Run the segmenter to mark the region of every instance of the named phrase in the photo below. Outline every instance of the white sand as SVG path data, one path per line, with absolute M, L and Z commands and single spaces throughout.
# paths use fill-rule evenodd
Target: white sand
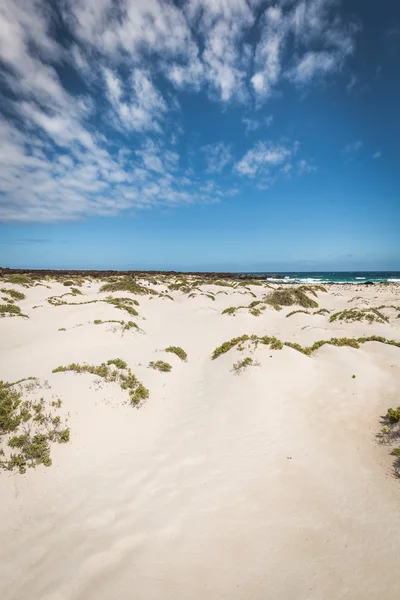
M 284 317 L 293 307 L 277 312 L 270 308 L 257 318 L 241 310 L 235 317 L 220 314 L 225 307 L 250 303 L 254 298 L 226 288 L 202 288 L 229 291 L 213 301 L 205 296 L 191 297 L 173 291 L 174 301 L 140 296 L 138 323 L 144 333 L 131 330 L 123 334 L 111 325 L 92 325 L 94 319 L 131 319 L 108 303 L 53 307 L 45 299 L 69 290 L 56 282 L 50 286 L 26 289 L 27 299 L 18 303 L 30 318 L 0 318 L 0 380 L 13 381 L 32 375 L 50 383 L 48 394 L 61 397 L 71 431 L 70 444 L 52 446 L 53 466 L 31 469 L 24 475 L 0 471 L 0 599 L 5 600 L 340 600 L 395 600 L 399 599 L 400 521 L 400 481 L 393 477 L 393 462 L 387 447 L 378 444 L 375 437 L 388 407 L 400 405 L 400 348 L 372 342 L 357 348 L 324 346 L 309 358 L 287 347 L 277 352 L 261 345 L 252 354 L 234 349 L 213 361 L 210 354 L 220 343 L 242 334 L 272 335 L 305 345 L 331 337 L 379 335 L 400 341 L 400 320 L 392 309 L 389 324 L 329 323 L 329 317 L 300 314 Z M 128 395 L 113 383 L 98 384 L 95 375 L 68 373 L 52 374 L 52 368 L 74 362 L 99 363 L 115 356 L 125 360 L 150 392 L 149 400 L 137 410 L 125 404 Z M 328 294 L 318 293 L 319 306 L 337 310 L 357 306 L 400 305 L 400 287 L 331 286 Z M 238 374 L 231 371 L 233 363 L 249 354 L 261 363 Z M 82 286 L 85 297 L 68 298 L 75 301 L 105 297 L 95 283 Z M 149 361 L 162 359 L 174 365 L 171 373 L 159 373 L 147 367 Z M 171 344 L 183 347 L 189 355 L 186 363 L 162 350 Z M 266 289 L 253 287 L 259 297 Z

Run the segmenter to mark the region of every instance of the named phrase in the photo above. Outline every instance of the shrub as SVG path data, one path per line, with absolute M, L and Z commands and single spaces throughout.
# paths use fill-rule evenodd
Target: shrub
M 172 370 L 172 366 L 168 363 L 161 360 L 157 360 L 159 361 L 152 361 L 149 363 L 149 367 L 152 368 L 161 372 L 169 372 Z
M 240 343 L 249 340 L 250 338 L 247 334 L 236 338 L 233 338 L 229 341 L 225 342 L 220 346 L 216 348 L 213 352 L 212 357 L 213 361 L 215 359 L 222 354 L 226 353 L 227 352 Z
M 107 303 L 112 305 L 121 310 L 123 310 L 129 314 L 133 316 L 138 316 L 138 314 L 137 310 L 132 307 L 131 303 L 135 302 L 130 300 L 132 299 L 126 298 L 111 298 L 111 297 L 106 299 Z
M 236 307 L 228 307 L 222 311 L 222 314 L 227 314 L 231 315 L 235 313 L 237 309 Z
M 97 366 L 84 364 L 73 363 L 67 366 L 60 366 L 52 370 L 53 373 L 72 371 L 78 373 L 89 373 L 103 378 L 108 382 L 115 382 L 119 384 L 122 390 L 128 390 L 130 404 L 135 407 L 143 400 L 147 399 L 149 395 L 148 391 L 137 379 L 125 362 L 118 358 L 108 360 L 107 363 L 103 363 Z M 111 369 L 112 365 L 117 368 Z
M 273 337 L 270 343 L 270 349 L 275 350 L 281 350 L 283 347 L 283 343 L 279 340 L 277 338 Z
M 18 274 L 12 274 L 8 275 L 6 281 L 13 284 L 22 285 L 25 287 L 28 287 L 33 286 L 33 281 L 29 275 L 25 274 L 21 274 L 17 273 Z
M 14 304 L 6 304 L 4 305 L 0 305 L 0 316 L 4 316 L 3 317 L 7 314 L 11 316 L 19 316 L 24 318 L 28 318 L 28 316 L 22 313 L 20 307 Z
M 373 308 L 368 308 L 364 309 L 347 309 L 335 313 L 330 317 L 329 321 L 333 322 L 337 320 L 341 321 L 350 322 L 360 321 L 367 320 L 370 324 L 375 321 L 381 323 L 387 323 L 388 319 L 378 310 Z
M 300 289 L 293 288 L 287 287 L 289 288 L 281 289 L 279 288 L 268 294 L 266 300 L 268 303 L 274 306 L 286 306 L 299 305 L 305 308 L 318 308 L 318 303 L 310 298 Z
M 152 288 L 146 287 L 137 283 L 131 278 L 127 277 L 124 277 L 114 282 L 104 284 L 100 289 L 100 292 L 109 292 L 124 291 L 139 295 L 158 295 L 158 292 Z
M 247 357 L 243 359 L 234 364 L 232 370 L 238 373 L 249 366 L 255 365 L 254 364 L 253 358 L 249 357 Z
M 291 342 L 283 342 L 274 337 L 251 335 L 253 336 L 243 335 L 243 336 L 231 339 L 215 349 L 212 355 L 213 360 L 222 354 L 227 352 L 236 346 L 240 346 L 242 342 L 248 341 L 256 346 L 260 343 L 270 346 L 270 350 L 280 350 L 284 346 L 292 348 L 308 356 L 309 356 L 324 345 L 330 345 L 340 347 L 350 347 L 355 349 L 359 349 L 361 344 L 371 341 L 374 341 L 389 345 L 392 345 L 400 348 L 400 342 L 393 340 L 389 340 L 380 336 L 374 336 L 358 338 L 333 338 L 326 340 L 318 340 L 308 347 L 304 347 L 299 344 Z
M 23 293 L 16 290 L 11 289 L 1 288 L 1 290 L 0 291 L 5 294 L 8 294 L 14 300 L 23 300 L 27 297 Z
M 286 317 L 289 317 L 295 314 L 302 313 L 306 314 L 310 314 L 307 310 L 303 310 L 299 309 L 299 310 L 292 311 L 287 314 Z
M 107 365 L 114 365 L 119 369 L 126 369 L 127 367 L 127 363 L 124 361 L 118 358 L 116 359 L 111 359 L 107 361 Z
M 400 406 L 395 409 L 389 408 L 386 415 L 386 419 L 389 424 L 395 424 L 400 422 Z
M 182 361 L 186 361 L 187 359 L 187 353 L 180 347 L 173 346 L 170 346 L 164 350 L 169 353 L 173 353 L 177 355 Z
M 0 383 L 0 441 L 4 441 L 4 436 L 8 436 L 7 447 L 14 451 L 6 454 L 3 448 L 0 449 L 0 468 L 11 471 L 16 469 L 21 473 L 25 473 L 26 469 L 34 467 L 40 464 L 51 466 L 50 449 L 50 443 L 54 441 L 65 443 L 69 441 L 69 429 L 60 430 L 61 420 L 59 416 L 55 416 L 48 410 L 43 398 L 36 402 L 29 400 L 22 401 L 22 392 L 11 389 L 14 384 Z M 51 406 L 57 408 L 61 407 L 61 401 L 52 401 Z M 8 437 L 11 433 L 15 434 Z

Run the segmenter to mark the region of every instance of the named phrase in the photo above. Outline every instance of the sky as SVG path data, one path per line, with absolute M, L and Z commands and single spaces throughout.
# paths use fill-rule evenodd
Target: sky
M 158 269 L 255 271 L 400 270 L 400 3 L 391 0 L 106 0 L 0 0 L 0 266 L 18 268 Z

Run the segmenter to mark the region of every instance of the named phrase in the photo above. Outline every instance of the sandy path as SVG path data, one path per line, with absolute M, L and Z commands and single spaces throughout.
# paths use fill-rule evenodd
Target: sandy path
M 273 312 L 257 320 L 247 315 L 233 319 L 220 317 L 222 298 L 218 305 L 203 299 L 172 303 L 141 300 L 146 335 L 118 336 L 107 330 L 81 328 L 58 334 L 60 322 L 85 320 L 87 307 L 50 307 L 22 338 L 21 345 L 5 342 L 3 379 L 26 375 L 26 365 L 16 366 L 15 357 L 49 380 L 55 394 L 61 394 L 71 414 L 72 443 L 55 449 L 53 468 L 32 470 L 24 476 L 1 474 L 0 483 L 2 501 L 0 597 L 6 600 L 94 600 L 114 598 L 169 599 L 318 599 L 397 600 L 400 541 L 400 483 L 391 477 L 389 451 L 375 442 L 380 416 L 395 402 L 399 387 L 399 349 L 372 343 L 360 349 L 324 347 L 310 359 L 288 348 L 277 353 L 261 347 L 256 355 L 260 365 L 235 376 L 230 370 L 239 353 L 235 350 L 211 362 L 210 353 L 219 342 L 244 332 L 278 329 L 280 317 L 282 337 L 299 337 L 308 317 L 303 315 L 298 327 Z M 124 394 L 114 383 L 98 389 L 92 375 L 50 374 L 51 368 L 67 360 L 101 360 L 117 354 L 133 363 L 135 371 L 151 390 L 150 400 L 137 411 L 120 404 Z M 171 357 L 174 369 L 169 375 L 151 372 L 143 365 L 169 343 L 177 342 L 188 350 L 188 364 Z M 51 328 L 43 329 L 42 321 L 54 318 Z

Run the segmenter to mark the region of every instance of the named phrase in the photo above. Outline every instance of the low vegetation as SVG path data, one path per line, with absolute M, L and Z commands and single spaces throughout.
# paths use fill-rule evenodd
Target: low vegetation
M 237 346 L 244 350 L 244 342 L 257 346 L 259 344 L 269 345 L 271 350 L 279 350 L 286 346 L 296 350 L 308 356 L 312 354 L 324 345 L 331 345 L 339 347 L 347 346 L 352 348 L 359 349 L 362 344 L 373 341 L 389 345 L 392 345 L 400 348 L 400 342 L 393 340 L 389 340 L 380 336 L 374 336 L 355 338 L 332 338 L 328 340 L 320 340 L 309 346 L 305 346 L 292 342 L 281 341 L 274 337 L 267 336 L 245 335 L 237 337 L 225 342 L 213 351 L 212 356 L 213 360 Z
M 330 314 L 330 310 L 329 310 L 325 308 L 322 308 L 313 312 L 314 315 L 326 315 Z
M 159 361 L 152 361 L 149 363 L 149 367 L 155 370 L 157 370 L 161 372 L 169 372 L 172 370 L 172 366 L 168 363 L 161 360 L 157 360 Z
M 114 306 L 118 309 L 126 312 L 132 316 L 138 316 L 138 311 L 132 305 L 138 305 L 137 301 L 133 299 L 125 297 L 118 298 L 108 297 L 105 302 Z
M 97 300 L 75 303 L 69 303 L 61 299 L 66 297 L 67 296 L 72 296 L 74 297 L 78 295 L 82 295 L 82 292 L 78 289 L 73 287 L 70 292 L 67 292 L 61 295 L 57 296 L 52 296 L 48 298 L 47 297 L 47 302 L 53 306 L 57 306 L 69 304 L 82 304 L 94 302 L 97 302 Z
M 24 300 L 26 297 L 24 293 L 18 291 L 13 289 L 1 288 L 1 292 L 10 296 L 12 300 Z
M 25 380 L 11 384 L 0 381 L 0 468 L 9 471 L 17 470 L 21 474 L 25 473 L 28 468 L 33 468 L 39 465 L 50 466 L 52 462 L 51 457 L 51 443 L 67 443 L 70 438 L 70 430 L 63 424 L 59 415 L 54 414 L 56 409 L 61 407 L 61 400 L 53 400 L 50 404 L 42 398 L 38 400 L 23 399 L 21 391 L 15 389 L 15 385 Z
M 8 283 L 18 285 L 20 285 L 24 287 L 32 287 L 35 283 L 33 279 L 27 274 L 21 273 L 23 274 L 17 273 L 15 274 L 11 274 L 6 276 L 4 280 Z
M 243 370 L 250 366 L 255 366 L 256 364 L 253 358 L 251 357 L 246 357 L 233 365 L 232 370 L 233 371 L 239 374 Z
M 293 315 L 301 313 L 309 315 L 310 313 L 309 311 L 301 309 L 297 309 L 299 310 L 295 310 L 290 312 L 285 316 L 288 317 L 293 316 Z
M 286 306 L 299 305 L 305 308 L 317 308 L 318 304 L 316 301 L 308 297 L 303 289 L 288 287 L 286 288 L 278 288 L 266 296 L 266 301 L 273 306 L 277 305 L 280 306 Z
M 8 304 L 4 304 L 0 305 L 0 317 L 5 317 L 6 315 L 11 316 L 17 316 L 25 318 L 29 318 L 27 314 L 22 313 L 20 307 L 16 305 L 11 303 L 6 303 Z
M 109 295 L 105 300 L 100 300 L 96 299 L 78 302 L 68 302 L 62 299 L 68 296 L 72 296 L 81 295 L 81 291 L 71 287 L 72 291 L 58 296 L 49 297 L 47 300 L 52 306 L 73 305 L 82 305 L 94 303 L 100 303 L 102 302 L 110 304 L 118 309 L 123 310 L 132 316 L 138 316 L 138 311 L 133 307 L 140 305 L 137 300 L 127 297 L 119 297 L 115 298 Z
M 269 306 L 272 306 L 275 310 L 280 311 L 283 306 L 301 305 L 304 308 L 317 308 L 318 304 L 316 301 L 308 297 L 303 289 L 310 290 L 316 295 L 314 291 L 303 286 L 304 289 L 299 288 L 293 288 L 289 287 L 285 288 L 279 288 L 266 295 L 264 295 L 262 300 L 255 300 L 246 306 L 241 305 L 228 307 L 222 311 L 222 314 L 231 315 L 235 315 L 239 309 L 245 309 L 254 316 L 260 316 L 265 309 Z M 308 314 L 305 310 L 291 311 L 288 316 L 290 316 L 298 312 L 304 312 Z
M 102 285 L 99 292 L 114 292 L 123 291 L 138 295 L 158 295 L 157 291 L 149 287 L 138 284 L 135 280 L 130 277 L 121 277 L 115 281 Z
M 296 314 L 301 313 L 309 315 L 325 315 L 330 314 L 330 310 L 322 308 L 311 312 L 309 311 L 304 309 L 300 309 L 289 312 L 285 317 L 289 317 Z
M 110 324 L 117 324 L 121 325 L 121 326 L 124 331 L 132 329 L 132 328 L 139 329 L 137 324 L 135 322 L 131 321 L 126 322 L 122 320 L 105 320 L 97 319 L 92 322 L 96 325 L 112 323 Z
M 400 306 L 394 305 L 381 305 L 377 307 L 377 310 L 388 309 L 392 309 L 396 311 L 400 311 Z
M 330 322 L 340 321 L 344 322 L 367 321 L 371 324 L 371 323 L 375 322 L 384 323 L 388 323 L 388 319 L 377 309 L 373 308 L 366 308 L 362 309 L 346 309 L 342 311 L 337 312 L 331 315 L 329 319 Z
M 52 370 L 53 373 L 72 371 L 76 373 L 89 373 L 104 379 L 107 382 L 115 382 L 120 385 L 121 389 L 128 390 L 130 406 L 137 406 L 149 397 L 149 391 L 141 384 L 128 366 L 126 362 L 118 358 L 108 360 L 107 363 L 102 363 L 98 366 L 92 365 L 73 363 L 67 366 L 60 366 Z
M 400 441 L 400 406 L 396 408 L 389 408 L 383 420 L 384 426 L 378 436 L 383 443 L 389 444 L 392 446 L 391 454 L 395 457 L 394 468 L 394 474 L 398 477 L 400 477 L 400 447 L 392 447 Z
M 182 361 L 186 361 L 187 359 L 187 353 L 180 347 L 174 346 L 170 346 L 164 350 L 166 351 L 164 352 L 172 353 L 179 357 Z

